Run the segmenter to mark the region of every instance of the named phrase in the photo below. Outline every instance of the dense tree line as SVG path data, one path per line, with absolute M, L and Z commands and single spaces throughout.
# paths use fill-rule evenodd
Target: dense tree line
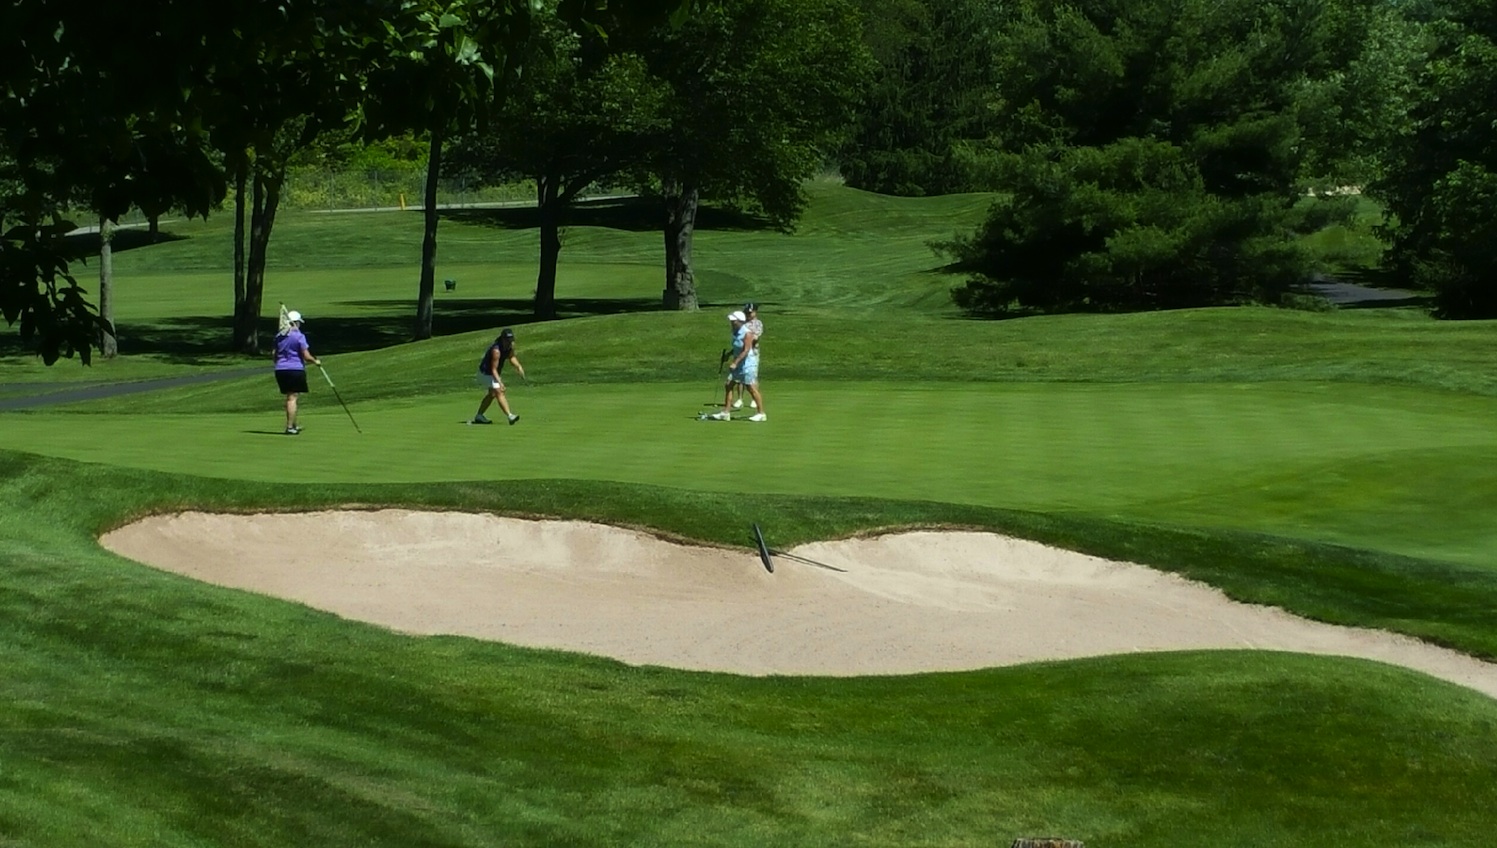
M 1497 94 L 1497 7 L 1487 0 L 1450 0 L 1409 9 L 1423 23 L 1417 69 L 1408 88 L 1407 101 L 1393 126 L 1381 175 L 1368 189 L 1387 205 L 1390 215 L 1385 231 L 1390 241 L 1389 264 L 1397 274 L 1437 293 L 1437 315 L 1458 318 L 1497 318 Z
M 803 182 L 824 166 L 827 152 L 842 135 L 870 66 L 860 40 L 855 9 L 843 0 L 739 0 L 702 7 L 678 24 L 643 27 L 615 24 L 607 40 L 549 27 L 538 28 L 528 48 L 525 74 L 489 127 L 462 140 L 449 163 L 454 171 L 490 184 L 529 179 L 536 185 L 540 246 L 536 316 L 553 317 L 560 230 L 574 201 L 590 186 L 607 183 L 660 201 L 666 277 L 661 300 L 668 309 L 696 309 L 697 297 L 691 264 L 694 223 L 701 196 L 760 215 L 781 229 L 789 229 L 804 207 Z
M 981 181 L 974 171 L 970 148 L 987 140 L 993 128 L 992 92 L 998 83 L 998 43 L 1002 4 L 986 0 L 861 0 L 863 37 L 879 70 L 865 91 L 851 125 L 851 136 L 838 152 L 838 167 L 847 184 L 878 193 L 914 196 L 944 194 L 981 189 Z
M 1164 0 L 1149 2 L 1026 0 L 997 4 L 957 0 L 862 0 L 868 40 L 879 63 L 878 81 L 862 107 L 856 140 L 838 156 L 849 184 L 870 190 L 908 194 L 990 190 L 1004 194 L 981 228 L 940 245 L 972 278 L 953 293 L 973 313 L 1133 309 L 1269 300 L 1310 272 L 1295 245 L 1299 234 L 1344 218 L 1353 207 L 1337 192 L 1354 186 L 1386 207 L 1387 265 L 1398 278 L 1435 292 L 1440 316 L 1497 318 L 1497 146 L 1491 142 L 1497 114 L 1497 7 L 1482 0 Z
M 1380 0 L 1187 0 L 1162 5 L 1092 0 L 1071 3 L 1031 0 L 1007 5 L 996 48 L 1003 60 L 995 93 L 998 117 L 987 155 L 994 179 L 1006 192 L 976 235 L 948 244 L 952 256 L 979 275 L 956 293 L 959 304 L 980 312 L 1135 309 L 1271 300 L 1306 276 L 1306 267 L 1295 246 L 1308 163 L 1318 148 L 1314 134 L 1318 119 L 1304 102 L 1310 98 L 1338 101 L 1356 93 L 1344 91 L 1345 71 L 1357 57 Z M 1333 156 L 1319 156 L 1331 169 L 1340 166 Z
M 440 173 L 535 182 L 541 230 L 535 314 L 553 316 L 560 229 L 573 199 L 589 183 L 623 187 L 659 201 L 666 306 L 696 308 L 691 246 L 697 207 L 704 199 L 749 210 L 788 230 L 803 208 L 802 180 L 832 163 L 852 186 L 907 195 L 989 190 L 998 197 L 983 225 L 940 246 L 970 278 L 954 295 L 972 313 L 1136 309 L 1272 300 L 1308 272 L 1296 237 L 1348 213 L 1336 190 L 1354 185 L 1385 205 L 1390 268 L 1438 294 L 1438 313 L 1452 318 L 1497 316 L 1497 100 L 1497 12 L 1484 0 L 730 0 L 229 0 L 213 4 L 167 0 L 146 7 L 28 0 L 0 11 L 0 313 L 50 361 L 108 343 L 107 291 L 99 314 L 72 275 L 65 209 L 88 209 L 104 234 L 126 209 L 205 215 L 222 203 L 235 217 L 233 348 L 258 351 L 266 258 L 288 167 L 315 151 L 360 148 L 387 138 L 419 139 L 431 189 Z M 437 210 L 429 196 L 413 323 L 413 337 L 429 337 L 437 241 Z
M 606 46 L 610 33 L 663 26 L 706 0 L 558 0 L 538 9 L 528 0 L 233 0 L 210 4 L 169 0 L 142 7 L 130 4 L 93 5 L 36 0 L 0 7 L 0 172 L 0 312 L 48 362 L 78 353 L 84 360 L 112 327 L 92 306 L 69 269 L 78 259 L 64 236 L 75 227 L 64 213 L 82 204 L 108 222 L 134 207 L 153 215 L 175 207 L 190 216 L 207 214 L 229 195 L 235 215 L 233 348 L 258 352 L 265 261 L 287 168 L 300 153 L 324 138 L 354 133 L 370 139 L 411 132 L 429 139 L 429 163 L 435 174 L 445 139 L 481 127 L 503 101 L 538 17 Z M 435 211 L 429 203 L 414 335 L 430 335 L 431 270 L 435 261 Z

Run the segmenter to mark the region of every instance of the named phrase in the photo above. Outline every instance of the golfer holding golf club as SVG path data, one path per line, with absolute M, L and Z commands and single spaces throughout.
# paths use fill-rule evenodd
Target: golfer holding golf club
M 747 319 L 746 323 L 747 329 L 754 339 L 753 345 L 757 356 L 763 336 L 764 330 L 762 321 L 757 318 L 757 303 L 749 302 L 744 305 L 742 311 Z M 743 407 L 743 386 L 740 382 L 735 390 L 735 396 L 731 407 L 736 410 Z M 757 401 L 750 399 L 750 407 L 757 409 Z
M 713 420 L 731 421 L 732 392 L 735 384 L 741 384 L 746 387 L 752 397 L 758 412 L 749 417 L 748 421 L 761 422 L 768 420 L 757 381 L 758 353 L 753 336 L 749 329 L 747 317 L 740 311 L 734 311 L 728 315 L 734 334 L 732 357 L 729 362 L 731 369 L 725 385 L 725 396 L 722 410 L 707 417 Z
M 486 391 L 478 411 L 469 423 L 474 424 L 489 424 L 494 423 L 483 415 L 496 399 L 511 425 L 518 423 L 519 416 L 512 413 L 507 401 L 504 384 L 501 378 L 501 373 L 506 362 L 513 365 L 522 378 L 526 380 L 524 369 L 515 354 L 515 335 L 512 329 L 504 328 L 480 360 L 477 381 Z
M 298 395 L 309 391 L 306 373 L 306 364 L 311 363 L 321 366 L 321 361 L 310 353 L 307 341 L 301 330 L 303 320 L 299 311 L 286 312 L 287 328 L 276 336 L 274 364 L 275 376 L 279 388 L 285 397 L 286 435 L 298 435 L 301 430 L 297 422 Z

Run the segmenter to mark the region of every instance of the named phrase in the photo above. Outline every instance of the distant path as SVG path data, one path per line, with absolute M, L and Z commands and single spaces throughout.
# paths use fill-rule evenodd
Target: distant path
M 266 373 L 266 368 L 256 367 L 203 374 L 125 382 L 85 384 L 61 383 L 22 383 L 0 384 L 0 396 L 18 391 L 26 393 L 18 397 L 0 397 L 0 411 L 13 411 L 51 405 L 106 399 L 123 395 L 218 381 Z M 69 386 L 73 388 L 56 390 L 59 386 Z
M 1388 288 L 1374 288 L 1338 280 L 1328 277 L 1318 276 L 1306 286 L 1310 292 L 1322 296 L 1332 303 L 1340 306 L 1373 305 L 1389 306 L 1399 303 L 1413 303 L 1424 299 L 1427 295 L 1411 290 Z

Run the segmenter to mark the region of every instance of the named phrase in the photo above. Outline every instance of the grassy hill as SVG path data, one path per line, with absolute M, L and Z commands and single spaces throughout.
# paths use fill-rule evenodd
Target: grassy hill
M 1411 309 L 1304 312 L 1260 307 L 987 322 L 961 318 L 946 293 L 956 282 L 926 245 L 976 224 L 987 197 L 885 198 L 818 182 L 806 218 L 792 235 L 709 213 L 695 248 L 704 312 L 659 312 L 660 240 L 646 208 L 620 201 L 586 208 L 566 233 L 558 291 L 563 319 L 529 323 L 535 235 L 523 210 L 464 210 L 442 222 L 439 276 L 459 283 L 437 295 L 436 339 L 409 344 L 421 223 L 413 213 L 297 213 L 278 222 L 266 292 L 308 315 L 307 332 L 364 431 L 360 436 L 315 374 L 302 437 L 282 438 L 270 365 L 222 353 L 230 288 L 228 218 L 168 225 L 173 239 L 116 256 L 124 358 L 92 367 L 41 368 L 0 332 L 0 382 L 9 396 L 69 383 L 261 368 L 254 376 L 0 416 L 0 845 L 525 845 L 1004 844 L 1017 835 L 1065 834 L 1094 845 L 1294 845 L 1331 836 L 1341 845 L 1481 845 L 1497 821 L 1497 703 L 1462 688 L 1375 663 L 1248 651 L 1123 656 L 956 674 L 833 680 L 698 675 L 462 639 L 406 637 L 281 602 L 168 576 L 101 551 L 96 533 L 142 514 L 186 508 L 244 511 L 383 504 L 586 518 L 738 546 L 749 514 L 785 544 L 888 527 L 942 524 L 987 528 L 1156 566 L 1322 620 L 1390 629 L 1497 659 L 1497 434 L 1492 322 L 1438 323 Z M 695 420 L 721 393 L 716 356 L 728 336 L 723 313 L 749 298 L 763 303 L 766 425 Z M 523 423 L 513 428 L 464 427 L 479 397 L 469 382 L 477 357 L 500 326 L 516 326 L 521 358 L 538 385 L 510 392 Z

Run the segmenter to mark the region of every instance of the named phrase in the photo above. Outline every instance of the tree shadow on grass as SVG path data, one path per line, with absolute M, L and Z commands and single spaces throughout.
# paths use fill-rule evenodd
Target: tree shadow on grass
M 564 214 L 563 227 L 599 227 L 635 232 L 655 232 L 663 229 L 664 217 L 660 199 L 648 197 L 628 197 L 577 201 Z M 537 229 L 540 225 L 539 210 L 533 206 L 449 209 L 439 213 L 443 219 L 469 224 L 507 230 Z M 774 229 L 767 219 L 737 210 L 703 205 L 697 211 L 696 230 L 761 231 Z
M 154 238 L 145 228 L 132 228 L 126 229 L 118 229 L 114 232 L 111 244 L 113 253 L 118 253 L 187 239 L 187 237 L 160 230 Z M 100 248 L 100 235 L 96 232 L 70 234 L 65 237 L 70 260 L 97 260 Z
M 411 300 L 353 300 L 343 304 L 359 311 L 359 315 L 320 315 L 308 321 L 304 328 L 312 350 L 321 355 L 385 348 L 411 341 L 414 310 Z M 149 324 L 118 324 L 120 355 L 154 354 L 176 364 L 222 364 L 221 356 L 230 350 L 232 319 L 226 316 L 186 316 Z M 445 298 L 439 295 L 433 306 L 433 336 L 438 337 L 536 323 L 530 298 Z M 659 311 L 662 307 L 655 298 L 562 298 L 557 300 L 558 320 L 590 316 Z M 0 356 L 30 354 L 21 342 L 18 333 L 0 333 Z M 271 351 L 277 327 L 275 317 L 262 318 L 259 327 L 262 350 Z

